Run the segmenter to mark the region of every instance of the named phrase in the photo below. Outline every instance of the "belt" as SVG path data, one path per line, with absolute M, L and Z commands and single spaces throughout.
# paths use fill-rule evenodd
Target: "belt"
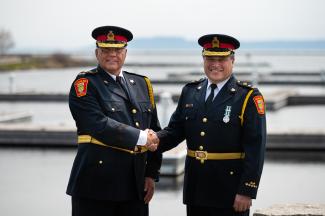
M 132 154 L 144 153 L 145 152 L 148 150 L 146 147 L 142 146 L 136 146 L 134 150 L 131 150 L 117 147 L 105 144 L 98 140 L 94 138 L 89 135 L 79 135 L 78 138 L 78 144 L 86 143 L 90 143 L 95 144 L 101 146 L 107 147 L 121 151 L 123 151 Z
M 196 159 L 201 161 L 201 163 L 204 163 L 205 160 L 226 160 L 237 159 L 241 159 L 245 158 L 245 154 L 244 152 L 226 153 L 210 153 L 206 151 L 196 151 L 188 149 L 187 150 L 187 155 L 190 157 L 196 158 Z

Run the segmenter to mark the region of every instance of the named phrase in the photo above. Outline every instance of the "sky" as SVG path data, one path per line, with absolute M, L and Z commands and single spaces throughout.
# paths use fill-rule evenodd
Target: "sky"
M 190 40 L 196 40 L 202 35 L 212 33 L 219 33 L 232 35 L 242 41 L 294 40 L 325 40 L 325 0 L 319 0 L 199 0 L 104 0 L 0 0 L 0 28 L 11 32 L 15 43 L 15 49 L 38 48 L 64 50 L 76 49 L 87 46 L 94 42 L 90 35 L 94 28 L 103 25 L 112 25 L 121 26 L 131 30 L 134 35 L 134 39 L 167 36 L 181 37 Z

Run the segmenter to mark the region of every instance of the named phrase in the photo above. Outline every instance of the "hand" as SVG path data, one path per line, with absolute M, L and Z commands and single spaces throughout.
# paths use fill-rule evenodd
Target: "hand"
M 147 132 L 147 142 L 145 146 L 151 151 L 155 151 L 157 148 L 159 143 L 159 139 L 154 131 L 150 129 L 146 129 L 145 131 Z
M 144 202 L 147 204 L 149 203 L 153 196 L 155 187 L 155 183 L 153 179 L 149 177 L 146 177 L 145 180 L 144 191 L 146 191 L 146 194 L 144 198 Z
M 233 206 L 234 210 L 237 212 L 243 212 L 249 209 L 252 204 L 252 201 L 250 197 L 238 194 L 237 194 L 235 198 L 235 200 Z

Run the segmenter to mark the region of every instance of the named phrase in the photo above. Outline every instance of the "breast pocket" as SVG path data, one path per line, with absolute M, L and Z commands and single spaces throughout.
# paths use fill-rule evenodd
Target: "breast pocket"
M 105 103 L 106 113 L 108 116 L 113 118 L 119 116 L 122 111 L 123 111 L 124 103 L 119 101 L 106 101 Z
M 141 110 L 142 120 L 143 124 L 146 128 L 150 126 L 150 124 L 152 117 L 153 112 L 153 108 L 150 102 L 143 102 L 139 103 L 139 105 Z

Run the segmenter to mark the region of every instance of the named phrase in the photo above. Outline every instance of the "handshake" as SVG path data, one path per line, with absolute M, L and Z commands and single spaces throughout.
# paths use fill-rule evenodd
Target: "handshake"
M 158 137 L 157 136 L 156 132 L 150 129 L 146 129 L 145 132 L 147 132 L 147 141 L 145 145 L 144 145 L 148 150 L 154 152 L 152 151 L 156 151 L 159 144 L 159 140 L 160 141 Z

